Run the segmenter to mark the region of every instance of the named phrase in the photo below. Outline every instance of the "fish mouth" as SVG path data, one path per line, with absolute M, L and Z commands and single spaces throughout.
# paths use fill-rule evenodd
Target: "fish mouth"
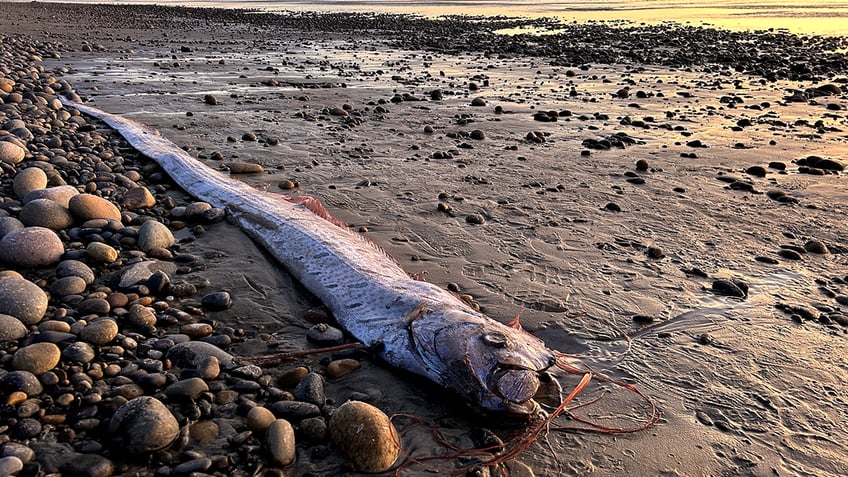
M 489 388 L 494 395 L 500 398 L 503 409 L 506 413 L 522 416 L 529 416 L 539 412 L 539 405 L 531 399 L 537 392 L 540 386 L 538 371 L 525 368 L 514 368 L 497 366 L 494 370 L 489 381 Z

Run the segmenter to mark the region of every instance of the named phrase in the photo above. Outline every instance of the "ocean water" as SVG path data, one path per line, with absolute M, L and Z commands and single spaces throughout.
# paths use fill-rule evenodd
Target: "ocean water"
M 265 10 L 362 12 L 366 11 L 419 14 L 432 17 L 457 14 L 474 15 L 501 15 L 535 17 L 557 17 L 565 21 L 581 22 L 627 20 L 631 22 L 652 24 L 672 22 L 696 25 L 706 25 L 735 30 L 784 29 L 798 34 L 848 35 L 848 0 L 812 0 L 808 2 L 772 0 L 712 0 L 706 1 L 684 0 L 500 0 L 435 0 L 427 1 L 405 0 L 319 0 L 315 1 L 295 0 L 210 1 L 154 2 L 173 5 L 257 8 Z M 150 0 L 125 0 L 114 3 L 151 3 Z

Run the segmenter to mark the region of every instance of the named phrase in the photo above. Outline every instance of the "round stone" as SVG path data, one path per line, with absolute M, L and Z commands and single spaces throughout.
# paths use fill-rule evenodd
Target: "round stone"
M 80 338 L 89 343 L 96 345 L 105 345 L 114 340 L 118 332 L 118 325 L 114 320 L 106 318 L 102 318 L 88 323 L 82 330 L 80 334 Z
M 20 230 L 26 228 L 21 221 L 14 217 L 0 217 L 0 240 L 4 237 L 9 233 L 16 230 Z
M 310 328 L 307 332 L 307 339 L 312 342 L 324 346 L 336 346 L 342 344 L 344 341 L 344 335 L 342 331 L 325 323 L 318 323 Z
M 136 187 L 127 191 L 122 199 L 122 203 L 125 209 L 130 210 L 146 209 L 155 206 L 156 200 L 150 191 L 145 187 Z
M 272 422 L 268 428 L 265 441 L 268 452 L 272 461 L 279 466 L 284 467 L 293 463 L 295 458 L 295 441 L 294 430 L 291 424 L 287 421 L 283 419 L 277 419 Z
M 13 183 L 13 189 L 16 196 L 22 199 L 30 192 L 35 190 L 44 189 L 47 185 L 48 178 L 45 172 L 40 167 L 29 167 L 17 173 L 14 178 Z
M 181 400 L 195 400 L 201 396 L 201 394 L 209 390 L 209 388 L 205 381 L 198 377 L 190 378 L 178 381 L 172 384 L 166 388 L 165 392 L 169 399 L 176 401 Z
M 339 407 L 329 421 L 329 430 L 330 438 L 334 445 L 340 449 L 345 457 L 349 466 L 358 472 L 383 472 L 392 467 L 399 453 L 397 432 L 386 414 L 372 405 L 358 401 L 349 401 Z
M 28 280 L 13 278 L 5 278 L 0 281 L 0 313 L 15 317 L 25 325 L 32 325 L 41 321 L 47 308 L 48 296 L 42 289 Z
M 56 275 L 61 278 L 70 277 L 79 277 L 84 281 L 87 286 L 94 282 L 95 277 L 94 273 L 89 266 L 82 262 L 77 260 L 64 260 L 57 265 L 56 270 Z
M 251 408 L 246 417 L 246 425 L 253 433 L 264 433 L 276 419 L 273 413 L 269 409 L 262 406 L 256 406 Z
M 102 242 L 91 242 L 86 248 L 86 254 L 93 260 L 104 263 L 111 263 L 117 260 L 118 256 L 118 251 L 112 247 Z M 1 240 L 0 244 L 2 244 Z
M 25 204 L 31 201 L 39 199 L 47 199 L 57 203 L 68 209 L 69 207 L 70 199 L 75 196 L 80 194 L 78 190 L 73 186 L 69 185 L 62 185 L 64 186 L 59 186 L 34 190 L 30 191 L 23 197 L 23 201 Z
M 118 208 L 113 204 L 107 200 L 97 196 L 89 194 L 79 194 L 72 197 L 69 202 L 69 208 L 73 216 L 83 221 L 102 218 L 107 219 L 121 220 L 121 214 Z
M 157 318 L 153 309 L 136 303 L 130 306 L 129 312 L 125 318 L 126 322 L 131 325 L 136 327 L 155 326 L 157 322 Z
M 327 366 L 326 374 L 328 378 L 335 379 L 346 375 L 360 368 L 361 366 L 360 362 L 354 359 L 345 358 L 343 359 L 331 361 Z
M 15 370 L 27 371 L 35 375 L 39 375 L 51 370 L 58 364 L 61 354 L 60 350 L 55 344 L 43 342 L 44 343 L 35 343 L 19 349 L 13 356 L 12 365 Z
M 211 356 L 216 357 L 219 361 L 220 365 L 226 369 L 233 369 L 238 366 L 233 356 L 225 351 L 217 347 L 212 344 L 201 341 L 186 341 L 175 345 L 168 349 L 166 356 L 172 362 L 174 366 L 184 368 L 195 368 L 204 360 Z
M 153 220 L 148 220 L 140 227 L 136 243 L 140 250 L 147 252 L 154 248 L 167 248 L 174 245 L 175 240 L 173 235 L 169 228 L 160 222 Z
M 22 161 L 26 154 L 25 150 L 19 146 L 9 141 L 0 141 L 0 160 L 7 163 L 16 164 Z
M 67 276 L 69 277 L 58 278 L 50 287 L 50 292 L 53 297 L 63 297 L 69 295 L 77 295 L 82 293 L 85 289 L 87 285 L 84 279 L 76 276 Z
M 204 295 L 201 300 L 201 304 L 206 308 L 210 310 L 218 311 L 226 309 L 232 306 L 232 299 L 230 293 L 225 291 L 220 291 L 218 292 L 214 292 Z
M 0 390 L 10 394 L 14 392 L 22 392 L 31 397 L 38 396 L 43 390 L 42 384 L 35 375 L 27 371 L 12 371 L 0 376 Z
M 20 339 L 27 335 L 28 330 L 24 324 L 19 320 L 12 316 L 4 314 L 0 314 L 0 342 L 13 341 Z
M 36 199 L 25 204 L 19 213 L 19 218 L 24 225 L 44 227 L 53 230 L 60 230 L 73 226 L 74 220 L 68 209 L 59 204 L 48 199 Z
M 196 368 L 195 373 L 196 376 L 202 379 L 209 380 L 216 379 L 220 373 L 220 363 L 217 357 L 213 356 L 208 356 L 199 363 Z
M 28 268 L 51 265 L 58 262 L 64 251 L 64 247 L 61 241 L 54 231 L 43 227 L 28 227 L 23 229 L 10 232 L 0 239 L 0 259 L 12 266 Z
M 24 465 L 20 458 L 13 456 L 8 456 L 0 458 L 0 475 L 7 476 L 13 476 L 17 474 L 22 470 Z
M 164 404 L 156 398 L 148 396 L 141 396 L 128 401 L 116 411 L 109 423 L 109 431 L 120 448 L 136 455 L 154 452 L 170 445 L 179 435 L 180 429 L 177 420 Z
M 69 344 L 62 352 L 62 358 L 69 362 L 88 363 L 92 361 L 95 357 L 95 351 L 88 343 L 81 341 L 80 341 Z
M 197 339 L 202 338 L 209 336 L 213 333 L 213 329 L 212 325 L 205 323 L 192 323 L 184 325 L 179 329 L 181 333 L 186 335 L 193 339 Z

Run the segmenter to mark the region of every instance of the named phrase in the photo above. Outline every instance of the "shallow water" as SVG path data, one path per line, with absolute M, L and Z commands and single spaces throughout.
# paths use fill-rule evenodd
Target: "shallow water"
M 270 191 L 286 178 L 301 183 L 297 192 L 318 196 L 332 212 L 388 250 L 409 273 L 423 272 L 435 284 L 456 283 L 492 316 L 505 322 L 520 312 L 523 325 L 555 349 L 578 355 L 595 369 L 635 384 L 659 403 L 664 419 L 652 430 L 623 436 L 554 432 L 518 459 L 541 475 L 660 475 L 839 475 L 846 466 L 846 328 L 832 323 L 794 322 L 776 304 L 797 304 L 842 307 L 819 290 L 823 285 L 842 295 L 848 293 L 844 232 L 848 189 L 844 175 L 801 175 L 792 160 L 811 155 L 848 158 L 845 115 L 827 110 L 825 101 L 846 106 L 845 96 L 830 97 L 818 104 L 785 102 L 789 90 L 814 86 L 798 82 L 767 83 L 729 71 L 702 73 L 657 67 L 630 68 L 595 65 L 586 71 L 549 66 L 540 61 L 402 51 L 363 39 L 354 50 L 344 41 L 329 39 L 234 39 L 193 45 L 195 52 L 179 54 L 180 32 L 165 43 L 109 45 L 111 53 L 70 53 L 58 62 L 74 69 L 66 78 L 103 110 L 127 115 L 152 126 L 211 165 L 210 153 L 263 164 L 269 173 L 242 179 Z M 221 224 L 191 247 L 219 249 L 226 256 L 207 271 L 209 280 L 236 296 L 236 307 L 214 318 L 243 326 L 253 338 L 235 349 L 242 355 L 305 348 L 303 311 L 317 303 L 234 228 Z M 366 359 L 362 371 L 328 384 L 329 396 L 341 402 L 354 390 L 371 396 L 385 411 L 409 413 L 436 421 L 461 445 L 468 446 L 467 429 L 487 420 L 469 419 L 456 400 L 416 378 Z M 595 382 L 580 403 L 608 390 L 610 394 L 581 412 L 593 420 L 623 427 L 636 425 L 647 411 L 637 398 L 616 387 Z M 444 452 L 421 426 L 401 420 L 398 424 L 406 449 L 420 456 Z M 801 245 L 811 237 L 828 243 L 835 253 L 791 262 L 778 256 L 779 245 Z M 581 155 L 584 139 L 602 139 L 620 131 L 640 141 L 627 147 Z M 799 199 L 799 204 L 778 203 L 761 194 L 732 189 L 716 178 L 730 175 L 751 183 L 758 193 L 777 188 Z M 718 296 L 709 291 L 713 278 L 742 278 L 750 287 L 747 299 Z M 340 471 L 339 458 L 314 459 L 302 454 L 290 475 Z M 377 104 L 403 92 L 423 99 L 437 87 L 446 93 L 444 100 Z M 787 172 L 769 169 L 766 178 L 747 175 L 745 167 L 783 161 Z M 347 123 L 327 110 L 347 103 L 363 122 Z M 641 185 L 626 181 L 640 158 L 651 163 Z M 571 110 L 554 124 L 533 121 L 534 112 Z M 277 147 L 238 139 L 248 131 L 282 140 Z M 651 97 L 619 99 L 614 94 L 624 86 L 650 93 Z M 447 194 L 452 213 L 437 211 L 440 192 Z M 484 226 L 468 224 L 464 218 L 473 212 L 487 218 Z M 525 140 L 529 131 L 549 134 L 543 144 Z M 558 377 L 567 393 L 578 379 L 564 374 Z M 644 127 L 622 124 L 622 118 L 651 119 Z M 481 142 L 460 135 L 477 128 L 486 134 Z M 740 132 L 732 129 L 741 117 L 754 123 Z M 216 94 L 219 106 L 204 105 L 203 94 Z M 779 259 L 777 266 L 754 261 L 756 255 Z M 663 258 L 649 258 L 648 246 L 662 249 Z M 487 107 L 469 106 L 476 96 L 487 98 Z M 453 158 L 434 158 L 434 153 L 454 150 Z M 603 208 L 611 201 L 621 206 L 619 214 Z M 635 315 L 651 316 L 653 323 L 638 324 Z M 686 146 L 696 138 L 710 147 Z M 256 337 L 260 331 L 271 335 L 271 342 Z M 732 108 L 724 97 L 741 98 Z M 284 86 L 262 85 L 273 78 Z
M 469 15 L 539 17 L 555 17 L 565 21 L 589 22 L 600 21 L 613 22 L 620 21 L 655 24 L 670 22 L 697 25 L 707 25 L 734 30 L 753 30 L 784 29 L 799 34 L 842 35 L 848 34 L 848 3 L 843 0 L 817 0 L 810 2 L 788 2 L 776 0 L 719 0 L 715 1 L 681 0 L 642 0 L 638 1 L 604 0 L 579 1 L 567 0 L 529 0 L 509 1 L 487 0 L 440 0 L 421 2 L 406 0 L 381 0 L 364 2 L 360 0 L 322 0 L 316 1 L 290 0 L 243 0 L 217 1 L 191 0 L 179 2 L 180 5 L 237 8 L 255 8 L 274 11 L 371 12 L 410 13 L 433 17 L 445 15 Z M 141 4 L 158 3 L 172 6 L 174 2 L 151 2 L 147 0 L 118 0 L 118 4 Z M 97 0 L 80 0 L 79 3 L 102 3 Z

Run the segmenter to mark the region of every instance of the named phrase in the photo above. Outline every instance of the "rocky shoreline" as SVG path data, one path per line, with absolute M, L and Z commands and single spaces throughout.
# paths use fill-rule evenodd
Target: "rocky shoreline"
M 346 460 L 357 472 L 384 472 L 396 461 L 395 431 L 381 410 L 368 408 L 340 413 L 346 400 L 375 401 L 370 394 L 346 390 L 329 397 L 324 386 L 370 364 L 368 353 L 354 348 L 271 370 L 239 357 L 233 349 L 248 340 L 261 342 L 266 353 L 289 347 L 258 326 L 242 325 L 226 313 L 240 298 L 205 276 L 207 266 L 228 258 L 197 244 L 209 235 L 226 233 L 225 212 L 187 197 L 157 168 L 106 127 L 60 104 L 58 94 L 80 101 L 74 86 L 62 78 L 67 69 L 45 70 L 43 60 L 58 59 L 75 44 L 96 52 L 104 40 L 75 22 L 84 17 L 87 25 L 105 25 L 118 16 L 126 20 L 121 33 L 106 33 L 111 45 L 133 46 L 129 32 L 153 29 L 201 43 L 218 41 L 220 31 L 253 29 L 264 35 L 300 35 L 305 39 L 332 37 L 356 41 L 357 34 L 379 39 L 386 47 L 442 53 L 456 51 L 480 55 L 481 69 L 489 58 L 545 59 L 549 64 L 588 68 L 588 64 L 647 65 L 738 72 L 768 80 L 832 81 L 827 90 L 809 89 L 798 102 L 840 95 L 848 64 L 845 38 L 801 37 L 778 32 L 731 32 L 690 27 L 560 25 L 544 20 L 457 18 L 434 20 L 399 15 L 329 14 L 278 15 L 238 10 L 32 3 L 3 5 L 7 25 L 22 33 L 0 35 L 0 162 L 3 200 L 0 211 L 0 363 L 0 475 L 138 476 L 205 475 L 317 475 L 342 472 Z M 340 345 L 346 338 L 316 304 L 305 299 L 301 341 L 315 347 Z M 367 449 L 342 446 L 364 425 L 382 445 Z M 729 279 L 712 282 L 719 295 L 746 297 L 749 285 Z M 583 144 L 588 150 L 630 147 L 636 141 L 621 135 Z M 820 320 L 822 314 L 811 306 L 798 306 L 788 310 L 799 323 Z M 496 30 L 521 27 L 558 30 L 555 35 L 495 35 Z M 819 242 L 794 253 L 823 255 L 843 249 Z M 564 121 L 571 114 L 539 111 L 531 117 L 538 123 Z M 844 316 L 835 308 L 823 324 L 839 336 Z M 829 160 L 828 166 L 815 169 L 823 176 L 845 168 L 840 159 Z M 419 101 L 416 97 L 397 94 L 384 104 Z M 486 223 L 485 216 L 473 213 L 465 218 L 471 226 Z M 658 247 L 645 248 L 651 261 L 665 257 Z M 459 140 L 482 141 L 486 136 L 478 129 Z M 44 34 L 39 18 L 62 27 Z M 544 144 L 546 134 L 528 136 L 527 143 Z M 644 184 L 644 179 L 628 171 L 628 184 Z M 748 181 L 719 179 L 754 191 Z M 604 212 L 621 212 L 621 207 L 610 201 Z M 349 117 L 344 107 L 325 116 Z M 310 467 L 290 466 L 299 461 L 321 462 Z M 515 462 L 510 472 L 533 472 Z M 640 174 L 650 170 L 647 161 L 636 166 Z M 712 344 L 712 338 L 701 333 L 700 345 Z M 336 414 L 353 421 L 333 424 Z M 631 93 L 623 89 L 616 99 L 628 99 Z M 475 476 L 498 471 L 481 467 Z M 451 212 L 445 200 L 438 211 Z M 488 448 L 486 439 L 474 444 Z

